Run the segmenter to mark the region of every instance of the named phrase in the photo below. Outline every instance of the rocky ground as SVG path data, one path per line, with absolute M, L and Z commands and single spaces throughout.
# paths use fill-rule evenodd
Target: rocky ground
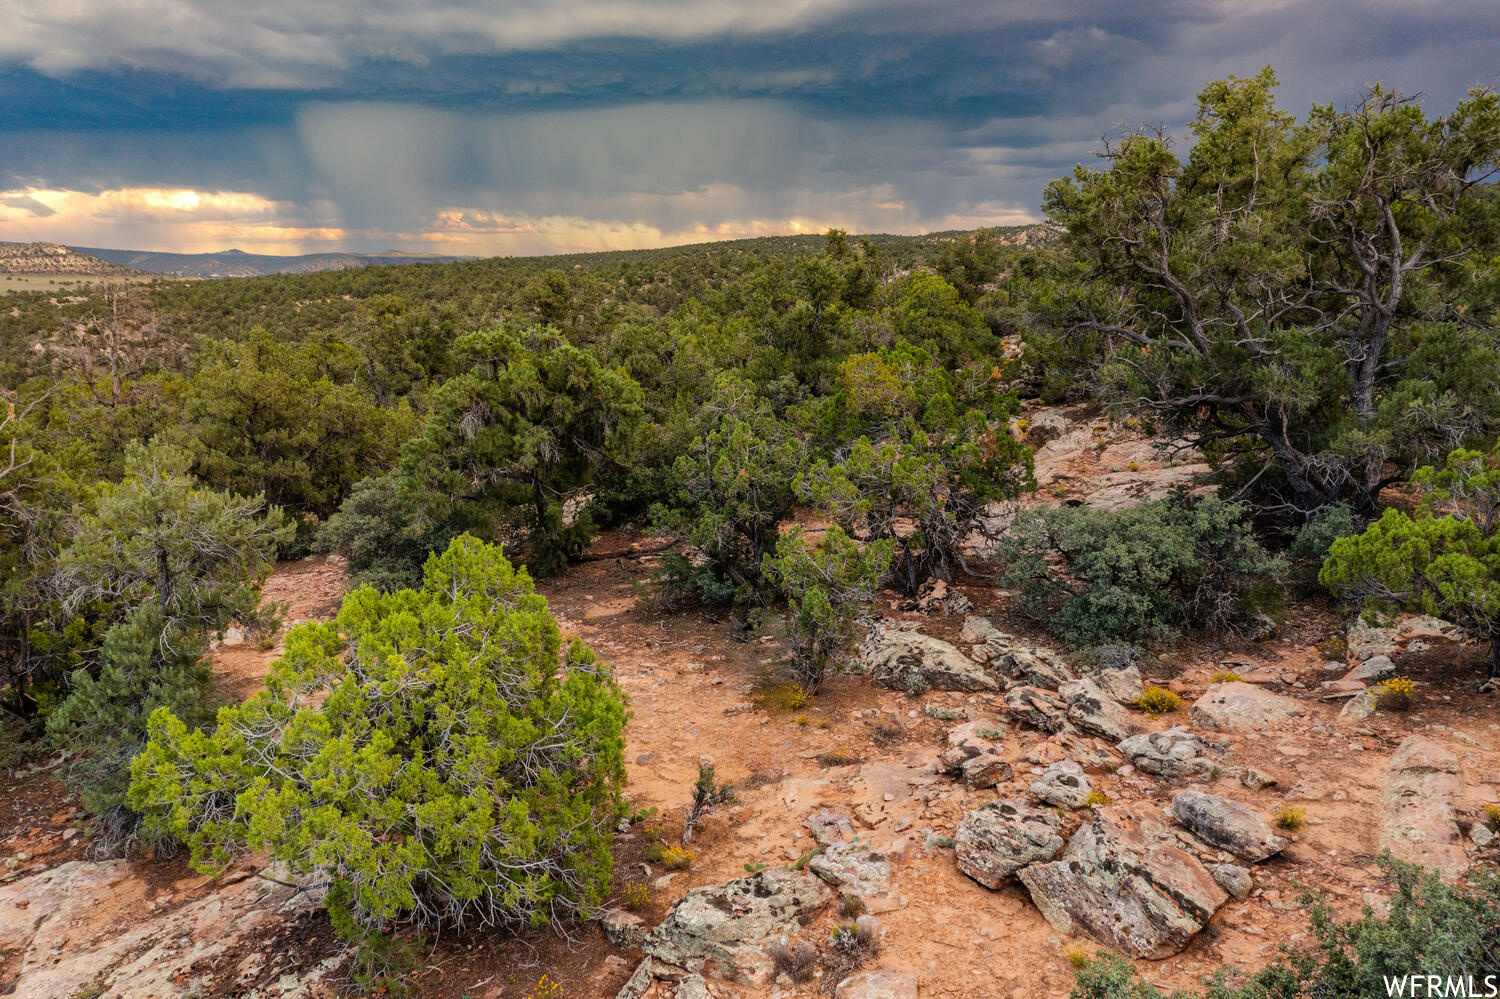
M 636 808 L 658 810 L 618 838 L 617 894 L 644 889 L 645 904 L 590 925 L 518 938 L 479 934 L 425 941 L 419 995 L 492 999 L 527 996 L 544 974 L 570 997 L 794 995 L 980 997 L 1065 996 L 1072 985 L 1071 957 L 1102 945 L 1129 955 L 1161 987 L 1194 987 L 1219 967 L 1255 969 L 1307 934 L 1299 885 L 1324 892 L 1341 914 L 1380 902 L 1384 889 L 1373 859 L 1383 848 L 1452 873 L 1500 858 L 1478 814 L 1500 794 L 1500 699 L 1470 692 L 1479 654 L 1434 620 L 1413 619 L 1388 632 L 1350 629 L 1319 603 L 1290 607 L 1274 633 L 1256 642 L 1181 645 L 1144 665 L 1114 669 L 1054 652 L 993 586 L 963 584 L 909 603 L 887 593 L 880 625 L 861 649 L 862 673 L 836 677 L 808 704 L 792 707 L 767 694 L 767 676 L 782 652 L 774 630 L 748 642 L 731 640 L 724 622 L 656 611 L 638 596 L 658 540 L 616 531 L 596 544 L 597 559 L 541 584 L 563 626 L 614 664 L 633 711 L 628 733 L 628 792 Z M 90 862 L 85 826 L 44 760 L 11 771 L 0 802 L 0 993 L 21 996 L 307 996 L 331 993 L 341 978 L 340 950 L 310 898 L 241 870 L 215 883 L 192 873 L 179 857 Z M 1085 418 L 1037 414 L 1028 431 L 1054 438 L 1039 453 L 1040 501 L 1106 496 L 1109 505 L 1141 498 L 1179 470 L 1188 484 L 1199 470 L 1189 454 L 1169 463 L 1140 435 Z M 701 760 L 737 786 L 739 803 L 713 814 L 693 837 L 691 868 L 674 872 L 646 859 L 655 830 L 673 843 Z M 292 601 L 288 619 L 326 615 L 344 584 L 338 563 L 316 560 L 279 567 L 267 599 Z M 248 693 L 278 647 L 234 634 L 215 662 L 229 690 Z M 1391 671 L 1416 680 L 1420 694 L 1409 713 L 1373 710 L 1367 684 Z M 1129 705 L 1146 683 L 1170 687 L 1183 706 L 1153 717 Z M 834 946 L 834 929 L 852 919 L 851 897 L 866 911 L 845 955 Z M 1292 832 L 1272 822 L 1283 808 L 1303 810 L 1305 826 Z M 800 984 L 784 971 L 806 960 L 819 975 Z

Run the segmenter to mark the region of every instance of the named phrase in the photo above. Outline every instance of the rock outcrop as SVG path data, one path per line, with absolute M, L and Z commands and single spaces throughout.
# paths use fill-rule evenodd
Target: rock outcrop
M 1030 793 L 1041 802 L 1071 809 L 1082 808 L 1093 786 L 1080 764 L 1070 759 L 1057 762 L 1047 768 L 1040 779 L 1030 784 Z
M 1229 896 L 1193 856 L 1173 846 L 1148 839 L 1127 810 L 1107 808 L 1096 811 L 1094 821 L 1079 829 L 1057 861 L 1033 864 L 1020 870 L 1018 875 L 1047 921 L 1062 934 L 1080 933 L 1135 957 L 1156 960 L 1179 953 Z
M 907 971 L 879 969 L 859 972 L 839 982 L 835 992 L 835 999 L 918 999 L 918 985 L 916 973 Z
M 648 933 L 643 947 L 649 957 L 688 971 L 734 981 L 753 988 L 765 989 L 775 976 L 771 946 L 807 922 L 830 901 L 832 893 L 821 881 L 809 874 L 767 868 L 752 875 L 723 884 L 692 889 L 675 904 L 664 921 Z
M 1463 791 L 1458 758 L 1452 752 L 1422 736 L 1413 735 L 1403 741 L 1390 761 L 1381 797 L 1382 819 L 1380 845 L 1399 859 L 1440 871 L 1445 877 L 1454 878 L 1464 871 L 1468 863 L 1455 815 L 1454 801 Z
M 1164 731 L 1135 735 L 1119 742 L 1117 748 L 1141 772 L 1157 776 L 1172 778 L 1192 777 L 1207 773 L 1216 765 L 1206 754 L 1213 748 L 1211 744 L 1185 728 L 1179 726 Z
M 977 719 L 956 727 L 948 732 L 948 746 L 939 754 L 938 765 L 942 771 L 962 780 L 971 788 L 979 789 L 991 787 L 1011 776 L 1012 767 L 1002 754 L 998 743 L 988 736 L 999 732 L 995 723 Z
M 1064 703 L 1055 693 L 1029 686 L 1017 686 L 1006 692 L 1004 702 L 1008 714 L 1020 724 L 1049 733 L 1061 731 L 1067 723 Z
M 861 669 L 869 674 L 874 682 L 890 688 L 916 693 L 928 690 L 973 692 L 996 691 L 1000 689 L 1000 681 L 982 665 L 965 656 L 952 644 L 919 633 L 877 626 L 862 646 L 859 663 Z
M 959 871 L 992 890 L 1001 887 L 1019 870 L 1027 865 L 1055 858 L 1065 847 L 1060 832 L 1061 820 L 1055 812 L 1015 799 L 994 802 L 967 813 L 960 823 L 954 840 Z
M 1197 837 L 1207 843 L 1252 863 L 1262 861 L 1286 848 L 1291 842 L 1272 831 L 1269 825 L 1248 808 L 1238 803 L 1198 790 L 1182 790 L 1172 797 L 1172 810 L 1174 818 Z
M 209 971 L 226 974 L 236 995 L 252 991 L 272 972 L 260 943 L 315 903 L 307 894 L 246 875 L 220 883 L 212 893 L 173 907 L 162 907 L 151 898 L 153 890 L 127 860 L 98 863 L 73 861 L 0 887 L 0 947 L 14 954 L 7 967 L 6 995 L 60 997 L 86 994 L 111 999 L 179 995 L 210 985 Z M 303 995 L 311 980 L 279 975 L 264 991 L 265 996 L 280 996 L 294 990 Z
M 891 890 L 892 867 L 888 859 L 868 846 L 857 841 L 850 843 L 838 843 L 828 847 L 809 861 L 808 869 L 819 878 L 845 895 L 861 898 L 871 912 L 884 912 L 900 908 L 903 902 Z
M 1253 684 L 1238 681 L 1215 684 L 1195 702 L 1190 711 L 1190 718 L 1193 723 L 1209 730 L 1256 732 L 1271 724 L 1287 720 L 1305 713 L 1304 705 L 1298 700 L 1269 692 Z
M 1058 692 L 1066 704 L 1066 719 L 1079 729 L 1117 743 L 1131 735 L 1136 729 L 1136 725 L 1128 710 L 1112 698 L 1093 679 L 1079 679 L 1067 682 L 1060 686 Z

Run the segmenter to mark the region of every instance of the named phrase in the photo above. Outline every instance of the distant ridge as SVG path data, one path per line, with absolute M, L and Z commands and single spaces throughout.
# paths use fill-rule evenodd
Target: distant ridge
M 455 256 L 429 255 L 390 251 L 381 254 L 319 253 L 297 255 L 263 255 L 233 249 L 212 253 L 193 254 L 83 247 L 71 247 L 79 253 L 90 255 L 112 264 L 148 273 L 198 278 L 259 276 L 282 273 L 304 273 L 374 266 L 451 262 L 470 258 Z
M 44 242 L 20 243 L 0 242 L 0 274 L 45 275 L 129 276 L 133 273 L 128 268 L 95 255 L 57 244 Z

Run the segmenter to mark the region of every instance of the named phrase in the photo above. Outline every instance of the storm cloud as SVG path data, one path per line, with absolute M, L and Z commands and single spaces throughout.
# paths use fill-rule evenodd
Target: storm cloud
M 17 0 L 0 51 L 0 238 L 212 250 L 235 238 L 248 249 L 401 248 L 481 253 L 590 249 L 840 226 L 863 231 L 910 231 L 1034 220 L 1045 183 L 1089 158 L 1099 138 L 1119 126 L 1158 121 L 1180 131 L 1205 81 L 1276 67 L 1283 106 L 1302 114 L 1314 102 L 1349 103 L 1376 80 L 1448 107 L 1471 85 L 1496 83 L 1500 5 L 1456 0 L 1058 0 L 1049 4 L 920 0 L 560 0 L 556 2 L 203 0 Z

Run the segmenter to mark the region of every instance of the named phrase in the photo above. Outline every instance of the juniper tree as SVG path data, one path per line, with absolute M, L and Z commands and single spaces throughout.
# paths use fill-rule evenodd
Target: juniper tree
M 1500 229 L 1487 183 L 1500 167 L 1500 102 L 1492 91 L 1478 88 L 1449 112 L 1429 117 L 1416 100 L 1376 87 L 1354 108 L 1315 107 L 1302 125 L 1274 104 L 1275 75 L 1268 69 L 1254 77 L 1211 83 L 1200 94 L 1191 152 L 1180 160 L 1163 132 L 1140 132 L 1104 150 L 1105 170 L 1083 168 L 1048 187 L 1043 206 L 1092 272 L 1061 325 L 1071 336 L 1103 351 L 1099 375 L 1105 394 L 1116 403 L 1144 411 L 1245 473 L 1271 502 L 1300 517 L 1339 500 L 1368 515 L 1381 488 L 1500 421 L 1493 390 L 1469 394 L 1475 370 L 1492 384 L 1500 374 L 1500 344 L 1490 316 L 1467 308 L 1479 264 L 1493 252 Z
M 345 938 L 359 941 L 401 926 L 538 925 L 589 913 L 605 899 L 610 885 L 612 829 L 622 813 L 624 699 L 607 668 L 577 639 L 565 648 L 556 623 L 525 570 L 513 568 L 499 549 L 465 534 L 427 561 L 421 588 L 382 593 L 366 586 L 347 595 L 334 622 L 301 624 L 287 635 L 285 654 L 272 665 L 263 690 L 244 704 L 223 708 L 211 730 L 193 728 L 165 707 L 152 714 L 149 743 L 133 763 L 129 804 L 144 814 L 147 831 L 185 840 L 196 869 L 209 874 L 248 854 L 264 853 L 323 889 L 334 926 Z

